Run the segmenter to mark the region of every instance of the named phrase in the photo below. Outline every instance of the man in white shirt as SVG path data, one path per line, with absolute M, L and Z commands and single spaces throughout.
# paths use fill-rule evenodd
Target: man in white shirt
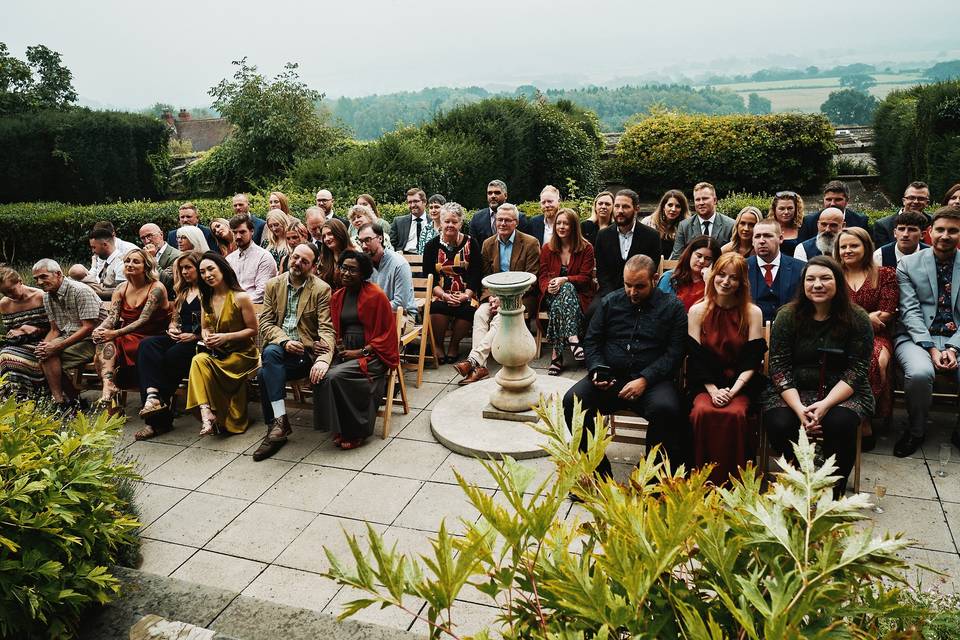
M 88 236 L 89 244 L 94 257 L 93 263 L 94 269 L 91 274 L 97 281 L 86 281 L 96 292 L 102 300 L 110 300 L 115 289 L 126 280 L 124 271 L 123 258 L 126 252 L 118 248 L 115 236 L 111 231 L 104 227 L 95 226 Z
M 542 213 L 530 220 L 529 225 L 530 235 L 534 236 L 542 246 L 550 242 L 553 234 L 554 222 L 560 207 L 560 193 L 558 189 L 551 185 L 547 185 L 542 191 L 540 195 L 540 205 Z
M 817 235 L 802 242 L 796 246 L 794 253 L 795 258 L 804 262 L 815 256 L 822 255 L 832 256 L 837 238 L 840 232 L 845 226 L 844 210 L 834 207 L 829 207 L 820 212 L 816 223 L 818 231 Z
M 427 197 L 425 192 L 418 188 L 410 188 L 406 195 L 408 208 L 410 213 L 394 218 L 390 230 L 390 240 L 393 247 L 399 252 L 406 254 L 417 254 L 418 241 L 424 227 L 431 222 L 425 214 Z
M 254 222 L 249 214 L 236 214 L 230 220 L 230 225 L 238 248 L 225 258 L 237 275 L 240 286 L 250 295 L 253 302 L 258 304 L 263 302 L 266 284 L 269 279 L 278 275 L 277 263 L 267 250 L 253 242 Z
M 714 238 L 721 246 L 729 242 L 734 230 L 734 220 L 725 215 L 715 212 L 718 201 L 715 188 L 711 183 L 701 182 L 694 186 L 694 204 L 697 215 L 692 216 L 681 222 L 678 226 L 673 249 L 670 258 L 674 260 L 678 259 L 689 242 L 695 238 L 704 235 Z

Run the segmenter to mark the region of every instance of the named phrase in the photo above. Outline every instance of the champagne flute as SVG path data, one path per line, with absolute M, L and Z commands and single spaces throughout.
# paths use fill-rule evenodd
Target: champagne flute
M 879 482 L 875 483 L 874 492 L 876 500 L 873 510 L 875 513 L 882 514 L 885 512 L 881 505 L 882 500 L 886 493 L 887 487 L 883 484 Z
M 940 467 L 937 473 L 938 477 L 947 477 L 946 467 L 950 460 L 952 444 L 948 442 L 939 444 L 939 463 Z

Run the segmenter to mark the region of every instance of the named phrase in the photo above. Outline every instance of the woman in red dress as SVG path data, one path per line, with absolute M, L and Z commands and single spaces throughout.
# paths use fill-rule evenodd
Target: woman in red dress
M 706 284 L 705 299 L 690 308 L 688 323 L 689 337 L 687 367 L 688 385 L 694 395 L 690 417 L 694 438 L 694 461 L 696 466 L 715 463 L 710 478 L 715 484 L 721 484 L 753 457 L 748 421 L 750 403 L 762 389 L 762 377 L 759 373 L 766 347 L 763 337 L 762 312 L 751 300 L 746 259 L 734 252 L 728 252 L 717 260 Z
M 892 416 L 892 389 L 888 381 L 893 352 L 892 333 L 892 324 L 895 319 L 899 302 L 899 290 L 895 269 L 878 266 L 873 261 L 874 247 L 871 237 L 864 229 L 852 227 L 840 231 L 835 245 L 834 256 L 842 267 L 851 301 L 861 307 L 868 313 L 874 332 L 873 350 L 869 371 L 869 382 L 876 401 L 875 418 L 886 420 Z M 862 450 L 869 451 L 876 445 L 870 420 L 864 420 L 861 426 Z
M 124 255 L 124 273 L 127 280 L 113 292 L 108 317 L 94 330 L 92 337 L 96 345 L 95 366 L 103 381 L 102 395 L 98 402 L 101 408 L 115 410 L 114 396 L 122 386 L 137 386 L 136 375 L 137 352 L 142 339 L 148 336 L 161 335 L 167 326 L 170 313 L 170 306 L 164 285 L 158 280 L 157 263 L 144 249 L 136 248 Z M 125 384 L 117 382 L 117 373 L 132 372 L 132 379 L 128 376 Z
M 688 312 L 692 306 L 703 298 L 705 289 L 705 277 L 711 267 L 721 255 L 721 246 L 715 239 L 705 236 L 699 236 L 690 241 L 681 254 L 675 269 L 666 271 L 660 278 L 658 288 L 666 293 L 674 293 L 683 303 L 685 308 Z

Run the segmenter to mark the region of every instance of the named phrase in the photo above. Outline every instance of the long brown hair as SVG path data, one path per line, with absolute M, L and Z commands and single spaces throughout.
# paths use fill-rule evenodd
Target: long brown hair
M 795 299 L 786 305 L 794 310 L 796 330 L 798 336 L 807 329 L 815 314 L 814 304 L 807 298 L 804 285 L 807 272 L 810 267 L 817 266 L 828 268 L 833 274 L 836 284 L 836 291 L 831 303 L 830 320 L 833 327 L 834 335 L 838 336 L 849 330 L 853 325 L 855 313 L 854 306 L 849 297 L 845 278 L 842 268 L 832 256 L 820 255 L 812 258 L 804 265 L 800 277 Z
M 334 279 L 334 273 L 337 267 L 336 260 L 333 251 L 320 240 L 320 259 L 318 269 L 318 275 L 326 282 L 332 286 Z M 321 228 L 321 239 L 323 230 L 328 228 L 339 245 L 341 253 L 350 247 L 350 239 L 345 225 L 339 220 L 334 217 L 325 221 Z
M 211 232 L 217 244 L 217 250 L 224 256 L 237 249 L 232 229 L 228 220 L 221 217 L 211 219 L 211 228 L 216 223 L 222 224 L 226 230 L 226 237 L 222 238 L 215 233 Z M 213 250 L 214 246 L 209 248 Z
M 676 236 L 676 232 L 679 225 L 682 221 L 689 217 L 690 213 L 689 204 L 685 194 L 681 191 L 672 189 L 664 193 L 651 217 L 652 227 L 656 229 L 661 238 L 674 240 Z M 678 202 L 681 208 L 681 212 L 675 221 L 670 221 L 663 212 L 665 206 L 670 198 L 675 198 Z
M 847 270 L 840 256 L 840 245 L 842 236 L 849 235 L 858 239 L 862 244 L 864 251 L 864 255 L 858 267 L 867 273 L 866 277 L 872 287 L 876 287 L 878 280 L 878 268 L 873 259 L 873 255 L 875 250 L 874 245 L 869 233 L 864 229 L 857 227 L 842 228 L 837 236 L 832 257 L 836 260 L 843 270 L 845 275 Z
M 721 254 L 721 247 L 719 243 L 711 237 L 702 235 L 695 238 L 688 243 L 681 254 L 676 267 L 672 272 L 670 280 L 675 291 L 684 285 L 690 284 L 693 280 L 692 272 L 690 266 L 690 260 L 693 253 L 699 249 L 705 248 L 709 248 L 713 256 L 713 264 L 717 261 Z
M 191 251 L 178 256 L 174 261 L 172 266 L 173 274 L 175 298 L 174 302 L 175 312 L 178 313 L 181 305 L 185 303 L 191 289 L 196 288 L 199 292 L 199 265 L 203 254 L 198 251 Z M 185 261 L 190 262 L 194 267 L 197 273 L 197 282 L 191 284 L 184 281 L 180 272 L 180 264 Z
M 729 252 L 721 255 L 711 267 L 710 276 L 706 282 L 704 294 L 705 300 L 705 317 L 714 309 L 718 295 L 714 285 L 715 276 L 725 268 L 732 267 L 739 282 L 739 286 L 735 294 L 736 301 L 735 306 L 739 317 L 738 332 L 741 336 L 746 335 L 749 325 L 749 310 L 751 303 L 751 298 L 747 262 L 745 258 L 736 252 Z
M 554 232 L 548 244 L 551 250 L 559 255 L 562 250 L 561 241 L 556 232 L 556 225 L 562 215 L 567 217 L 571 228 L 569 239 L 571 253 L 576 253 L 582 251 L 586 242 L 583 237 L 578 214 L 572 208 L 560 208 L 554 221 Z

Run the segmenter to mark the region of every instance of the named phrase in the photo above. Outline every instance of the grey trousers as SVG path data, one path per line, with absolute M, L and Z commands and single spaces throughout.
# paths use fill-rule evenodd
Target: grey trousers
M 904 389 L 908 415 L 908 432 L 912 435 L 920 437 L 924 436 L 932 402 L 933 384 L 936 372 L 928 351 L 908 339 L 904 340 L 901 336 L 901 341 L 895 345 L 895 356 L 904 373 Z M 941 350 L 948 339 L 943 336 L 932 336 L 934 345 Z

